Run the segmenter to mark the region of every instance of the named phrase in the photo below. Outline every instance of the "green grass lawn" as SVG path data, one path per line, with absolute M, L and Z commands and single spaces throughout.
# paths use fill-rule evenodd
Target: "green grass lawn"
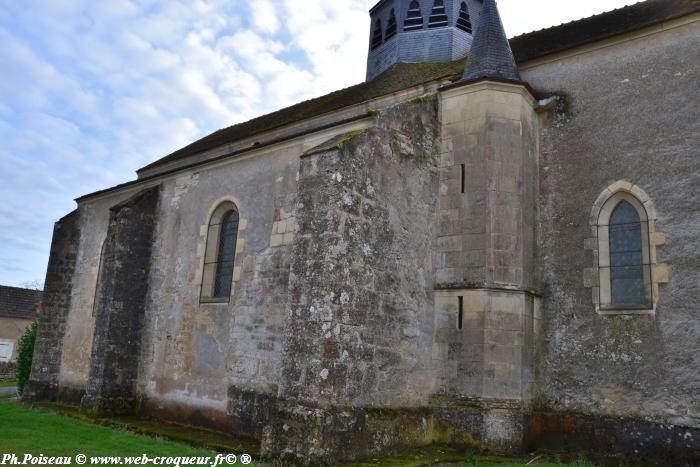
M 79 453 L 89 456 L 140 456 L 145 454 L 151 457 L 195 456 L 214 457 L 215 453 L 191 447 L 186 445 L 100 426 L 51 413 L 29 409 L 12 403 L 2 402 L 0 408 L 0 453 L 15 453 L 21 458 L 25 454 L 52 456 L 74 456 Z
M 0 387 L 16 387 L 16 381 L 3 381 L 5 382 L 0 381 Z

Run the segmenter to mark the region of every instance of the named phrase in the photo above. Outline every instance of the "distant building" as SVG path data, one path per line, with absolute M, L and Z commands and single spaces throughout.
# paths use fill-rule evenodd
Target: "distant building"
M 138 180 L 78 198 L 78 208 L 56 223 L 30 385 L 23 396 L 31 400 L 59 400 L 107 414 L 140 410 L 161 418 L 256 437 L 266 455 L 329 463 L 366 458 L 432 442 L 464 443 L 499 452 L 566 446 L 663 465 L 700 464 L 700 0 L 652 0 L 507 40 L 494 0 L 382 0 L 372 9 L 366 82 L 216 132 L 137 171 Z
M 43 291 L 5 286 L 0 286 L 0 362 L 7 362 L 16 360 L 17 342 L 18 340 L 32 321 L 40 304 Z

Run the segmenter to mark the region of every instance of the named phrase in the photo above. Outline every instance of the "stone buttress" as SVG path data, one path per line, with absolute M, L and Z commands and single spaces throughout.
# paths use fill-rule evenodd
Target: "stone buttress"
M 534 352 L 541 315 L 535 281 L 536 227 L 536 203 L 538 179 L 538 119 L 534 107 L 536 103 L 527 86 L 521 82 L 494 1 L 485 2 L 471 55 L 462 81 L 444 88 L 440 93 L 442 146 L 438 230 L 435 258 L 436 270 L 434 368 L 437 387 L 433 403 L 442 406 L 462 406 L 468 413 L 478 413 L 471 428 L 474 436 L 483 446 L 507 451 L 519 449 L 522 443 L 523 414 L 532 400 L 534 377 Z
M 115 414 L 128 413 L 138 409 L 141 400 L 136 387 L 139 365 L 139 354 L 149 281 L 150 261 L 161 187 L 157 186 L 140 192 L 126 201 L 111 208 L 109 225 L 103 258 L 104 270 L 100 276 L 97 291 L 96 324 L 92 347 L 90 374 L 82 406 L 99 414 Z

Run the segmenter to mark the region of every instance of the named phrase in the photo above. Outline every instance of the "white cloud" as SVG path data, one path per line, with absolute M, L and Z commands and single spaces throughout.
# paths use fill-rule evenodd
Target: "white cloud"
M 272 2 L 268 0 L 257 0 L 250 3 L 250 14 L 255 28 L 260 31 L 267 34 L 275 34 L 279 28 L 278 9 L 276 5 Z

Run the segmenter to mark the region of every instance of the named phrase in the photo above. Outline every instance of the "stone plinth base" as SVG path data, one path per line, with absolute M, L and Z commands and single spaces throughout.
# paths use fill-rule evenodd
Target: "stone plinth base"
M 468 445 L 482 451 L 501 454 L 519 453 L 522 443 L 523 415 L 519 408 L 514 408 L 512 403 L 491 405 L 480 402 L 475 402 L 467 405 L 443 407 L 405 408 L 358 408 L 348 407 L 322 408 L 284 403 L 280 404 L 263 433 L 262 450 L 264 456 L 279 457 L 293 464 L 348 462 L 389 455 L 397 451 L 429 445 L 434 443 Z

